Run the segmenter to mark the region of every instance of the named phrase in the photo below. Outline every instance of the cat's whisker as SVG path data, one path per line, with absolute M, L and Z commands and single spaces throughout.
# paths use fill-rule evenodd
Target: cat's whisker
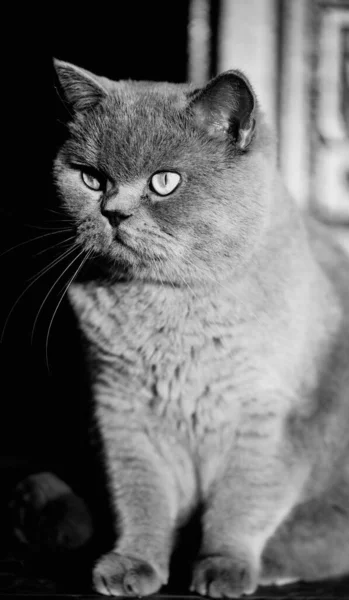
M 55 209 L 47 207 L 43 209 L 45 212 L 49 212 L 56 216 L 63 217 L 64 217 L 64 220 L 71 222 L 73 222 L 72 218 L 67 215 L 62 209 L 62 211 Z
M 40 277 L 46 273 L 54 267 L 63 259 L 67 256 L 74 250 L 78 247 L 73 245 L 73 246 L 64 251 L 61 255 L 52 261 L 37 274 L 29 279 L 30 282 L 34 277 L 34 281 L 35 280 Z
M 185 261 L 190 268 L 198 275 L 198 279 L 200 283 L 204 284 L 207 283 L 207 278 L 215 284 L 218 285 L 223 289 L 229 293 L 231 293 L 231 289 L 226 286 L 219 281 L 218 278 L 214 278 L 208 270 L 205 270 L 201 267 L 200 267 L 186 257 Z
M 174 284 L 171 279 L 171 277 L 170 277 L 168 278 L 167 279 L 167 283 L 168 281 L 174 290 L 175 290 L 175 288 Z M 161 281 L 164 288 L 164 283 L 161 277 L 160 273 L 160 269 L 159 264 L 157 265 L 160 278 Z M 166 266 L 165 262 L 163 266 Z
M 195 298 L 197 300 L 198 300 L 198 296 L 194 290 L 190 285 L 185 279 L 183 276 L 181 277 L 184 283 L 184 284 L 189 290 Z
M 7 316 L 2 330 L 0 339 L 0 343 L 2 343 L 4 338 L 5 332 L 9 321 L 16 307 L 22 298 L 29 289 L 46 273 L 54 266 L 57 264 L 72 252 L 78 248 L 74 247 L 63 253 L 59 258 L 52 262 L 49 266 L 44 269 L 33 279 L 30 282 L 23 291 L 18 297 L 14 303 Z
M 48 247 L 32 255 L 32 257 L 36 257 L 57 247 L 63 244 L 68 243 L 76 238 L 74 237 L 76 236 L 70 236 L 70 237 Z
M 73 229 L 61 229 L 59 230 L 53 231 L 22 242 L 6 250 L 0 254 L 0 258 L 5 255 L 14 250 L 18 248 L 26 245 L 26 244 L 34 242 L 50 236 L 51 235 L 62 234 L 72 230 Z
M 33 343 L 33 341 L 36 325 L 42 310 L 49 296 L 52 292 L 58 283 L 62 278 L 75 261 L 79 258 L 84 250 L 81 251 L 77 257 L 75 257 L 63 271 L 50 288 L 41 304 L 38 311 L 34 321 L 31 336 L 31 343 Z
M 16 222 L 17 227 L 27 227 L 40 230 L 54 230 L 58 228 L 50 226 L 59 222 L 66 222 L 73 226 L 74 221 L 70 218 L 65 213 L 52 210 L 56 215 L 65 217 L 62 219 L 57 219 L 57 218 L 45 221 L 41 224 L 49 226 L 50 227 L 46 227 L 42 226 L 37 223 L 31 223 L 26 221 L 22 221 L 18 214 L 14 213 L 10 211 L 4 211 L 4 214 L 9 218 Z M 51 210 L 51 209 L 44 208 L 43 211 Z
M 93 251 L 94 250 L 90 249 L 87 254 L 82 260 L 80 264 L 69 281 L 62 294 L 53 313 L 52 317 L 49 324 L 46 339 L 45 352 L 46 360 L 46 364 L 49 371 L 48 353 L 48 349 L 49 337 L 53 322 L 59 308 L 62 302 L 64 297 L 72 283 L 86 262 L 90 257 Z M 85 252 L 84 248 L 79 254 L 69 265 L 70 268 L 74 262 Z
M 184 284 L 190 291 L 197 300 L 198 298 L 198 296 L 194 290 L 193 287 L 191 287 L 189 283 L 184 276 L 183 273 L 182 274 L 179 267 L 176 271 L 179 276 L 183 282 Z M 184 261 L 186 261 L 189 265 L 191 264 L 189 260 L 185 258 L 185 254 L 184 256 Z M 183 256 L 181 256 L 180 259 L 183 260 Z M 187 253 L 189 251 L 188 247 L 187 249 Z
M 39 222 L 42 224 L 24 222 L 20 222 L 21 227 L 22 226 L 40 230 L 45 230 L 54 231 L 62 228 L 67 226 L 64 224 L 75 225 L 71 219 L 60 218 L 54 217 L 53 219 L 50 215 L 51 218 Z
M 157 265 L 155 260 L 151 258 L 153 266 L 156 274 L 159 279 L 161 285 L 164 289 L 164 282 L 161 276 L 160 270 L 158 265 Z
M 56 120 L 55 118 L 56 122 L 66 127 L 66 123 L 60 119 L 56 118 Z
M 179 278 L 180 278 L 184 285 L 192 294 L 197 300 L 198 298 L 198 297 L 196 293 L 195 293 L 193 289 L 186 280 L 182 273 L 181 274 L 180 269 L 176 269 L 175 272 Z

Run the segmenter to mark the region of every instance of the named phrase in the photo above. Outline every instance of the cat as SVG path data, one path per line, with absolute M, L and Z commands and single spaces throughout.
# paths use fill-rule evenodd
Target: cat
M 349 262 L 324 227 L 301 212 L 284 188 L 277 167 L 275 139 L 264 119 L 253 89 L 245 74 L 233 70 L 220 74 L 200 90 L 189 84 L 113 81 L 56 59 L 57 91 L 66 109 L 66 133 L 54 161 L 54 179 L 63 210 L 75 221 L 79 261 L 96 266 L 95 276 L 80 278 L 76 271 L 67 291 L 81 330 L 95 405 L 95 414 L 103 442 L 106 469 L 117 529 L 114 548 L 95 563 L 93 574 L 94 589 L 103 594 L 141 596 L 157 592 L 169 579 L 169 563 L 178 529 L 201 507 L 202 543 L 193 569 L 191 591 L 215 598 L 252 594 L 258 585 L 334 577 L 349 573 Z

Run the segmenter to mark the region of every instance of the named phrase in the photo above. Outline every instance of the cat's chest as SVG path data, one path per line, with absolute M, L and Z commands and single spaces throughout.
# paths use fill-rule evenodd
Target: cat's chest
M 71 296 L 82 328 L 93 349 L 96 378 L 95 385 L 100 394 L 108 387 L 108 398 L 113 393 L 118 409 L 130 410 L 130 404 L 136 412 L 146 413 L 154 419 L 168 422 L 177 428 L 203 434 L 227 420 L 227 414 L 239 410 L 239 398 L 253 377 L 253 365 L 248 359 L 251 350 L 247 344 L 246 325 L 239 323 L 232 324 L 217 316 L 213 319 L 205 312 L 195 311 L 180 297 L 163 298 L 137 294 L 134 289 L 125 289 L 125 295 L 114 296 L 95 288 L 88 290 L 76 287 Z

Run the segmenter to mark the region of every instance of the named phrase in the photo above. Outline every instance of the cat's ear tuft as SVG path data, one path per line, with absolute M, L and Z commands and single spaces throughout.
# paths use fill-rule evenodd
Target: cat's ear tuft
M 66 62 L 54 59 L 54 66 L 57 78 L 57 93 L 62 101 L 76 112 L 79 112 L 91 108 L 100 102 L 107 94 L 107 90 L 101 83 L 98 77 L 86 70 Z
M 193 94 L 189 100 L 189 105 L 199 126 L 204 127 L 211 136 L 223 138 L 227 136 L 232 137 L 236 147 L 243 151 L 247 149 L 253 138 L 255 123 L 256 99 L 252 88 L 248 80 L 241 72 L 237 71 L 228 71 L 219 75 L 208 83 L 205 87 Z

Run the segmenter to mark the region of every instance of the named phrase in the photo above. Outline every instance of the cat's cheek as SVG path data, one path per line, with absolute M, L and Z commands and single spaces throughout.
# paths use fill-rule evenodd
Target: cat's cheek
M 108 255 L 112 252 L 113 240 L 112 229 L 105 219 L 102 218 L 98 211 L 94 211 L 88 215 L 88 217 L 80 222 L 77 228 L 77 236 L 76 241 L 87 250 L 93 250 L 101 254 Z
M 67 191 L 65 192 L 65 196 L 64 207 L 71 217 L 77 222 L 81 222 L 87 219 L 95 212 L 94 208 L 94 203 L 89 196 L 76 190 L 72 190 L 71 192 Z
M 149 211 L 151 216 L 154 221 L 160 228 L 167 227 L 171 228 L 173 232 L 185 230 L 188 228 L 195 218 L 197 211 L 194 206 L 191 206 L 188 198 L 184 197 L 179 197 L 176 195 L 172 195 L 153 203 L 149 207 Z

